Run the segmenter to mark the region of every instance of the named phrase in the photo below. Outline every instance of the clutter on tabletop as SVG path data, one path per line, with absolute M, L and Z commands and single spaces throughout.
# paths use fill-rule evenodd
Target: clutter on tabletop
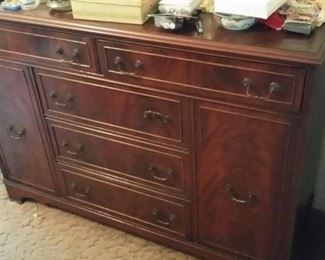
M 215 14 L 219 17 L 220 17 L 221 24 L 225 29 L 237 31 L 244 30 L 246 30 L 255 24 L 256 20 L 254 17 L 250 17 L 238 15 L 229 14 L 217 13 Z
M 71 0 L 73 18 L 79 19 L 113 22 L 135 24 L 144 24 L 148 19 L 148 14 L 155 13 L 158 9 L 158 4 L 159 0 L 93 0 Z
M 220 22 L 222 26 L 226 29 L 233 30 L 246 30 L 253 26 L 259 19 L 267 20 L 276 10 L 284 4 L 287 0 L 250 0 L 248 4 L 243 4 L 242 0 L 215 0 L 214 5 L 214 12 L 217 17 L 220 17 Z M 277 19 L 270 21 L 270 27 L 278 30 L 283 28 L 281 23 Z M 266 24 L 269 22 L 267 21 Z
M 192 14 L 198 9 L 202 2 L 202 0 L 161 0 L 159 3 L 159 8 L 158 8 L 160 13 L 164 13 L 180 15 L 190 15 Z
M 6 0 L 2 2 L 1 5 L 3 9 L 3 10 L 8 11 L 16 11 L 21 9 L 21 5 L 19 0 Z
M 284 6 L 280 8 L 278 12 L 282 15 L 286 17 L 284 25 L 285 30 L 304 34 L 308 35 L 312 32 L 315 27 L 320 26 L 325 22 L 325 0 L 289 0 Z
M 279 12 L 274 12 L 269 18 L 264 20 L 265 19 L 259 19 L 259 23 L 261 23 L 274 30 L 278 31 L 282 30 L 285 22 L 286 18 L 278 13 Z
M 20 1 L 21 5 L 21 9 L 26 10 L 31 10 L 35 9 L 39 6 L 40 2 L 39 0 L 22 0 Z
M 287 0 L 287 3 L 280 8 L 279 11 L 282 15 L 285 15 L 291 19 L 291 18 L 299 15 L 303 16 L 307 16 L 311 18 L 316 20 L 317 24 L 317 26 L 321 26 L 325 21 L 325 0 Z
M 249 6 L 247 6 L 236 4 L 236 0 L 231 1 L 225 0 L 215 0 L 215 5 L 214 10 L 216 16 L 220 17 L 220 23 L 224 28 L 232 30 L 246 30 L 255 24 L 254 20 L 256 17 L 256 23 L 261 23 L 272 29 L 279 31 L 280 30 L 284 30 L 309 35 L 316 26 L 320 26 L 325 23 L 325 0 L 284 0 L 286 1 L 278 0 L 251 0 Z
M 214 11 L 212 10 L 214 5 L 213 2 L 213 0 L 203 0 L 202 5 L 201 3 L 200 9 L 202 12 L 207 13 Z
M 244 3 L 242 0 L 215 0 L 214 5 L 214 13 L 223 13 L 243 16 L 250 17 L 266 19 L 283 5 L 288 0 L 250 0 Z
M 47 6 L 51 9 L 53 10 L 62 12 L 71 11 L 71 4 L 70 0 L 48 0 L 47 2 Z
M 23 10 L 31 10 L 35 9 L 39 6 L 40 2 L 40 0 L 5 0 L 1 2 L 1 7 L 2 5 L 3 10 L 8 11 L 17 11 L 22 9 Z
M 184 28 L 186 25 L 195 27 L 198 33 L 203 33 L 203 28 L 202 23 L 200 19 L 198 10 L 201 4 L 202 4 L 202 0 L 160 0 L 158 8 L 159 12 L 152 14 L 148 15 L 149 17 L 153 17 L 155 26 L 161 28 L 168 30 L 178 30 Z

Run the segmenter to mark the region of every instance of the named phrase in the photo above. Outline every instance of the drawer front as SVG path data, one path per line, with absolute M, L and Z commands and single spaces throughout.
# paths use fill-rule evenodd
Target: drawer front
M 77 162 L 87 167 L 91 167 L 96 170 L 108 172 L 108 174 L 122 178 L 126 178 L 135 182 L 140 183 L 149 187 L 179 193 L 187 192 L 186 184 L 188 181 L 185 176 L 185 172 L 189 171 L 188 160 L 182 157 L 186 155 L 174 155 L 169 153 L 156 151 L 139 147 L 140 146 L 126 143 L 125 140 L 115 140 L 105 137 L 83 132 L 78 129 L 73 130 L 56 125 L 53 122 L 51 129 L 57 145 L 56 151 L 58 160 L 68 160 Z
M 206 55 L 202 55 L 192 54 L 174 50 L 168 50 L 132 44 L 128 44 L 105 41 L 98 41 L 98 47 L 101 59 L 102 70 L 107 77 L 115 79 L 126 80 L 131 78 L 138 79 L 145 79 L 161 83 L 175 84 L 181 86 L 187 87 L 187 91 L 191 91 L 196 94 L 211 98 L 213 96 L 222 99 L 244 103 L 272 109 L 298 111 L 300 110 L 305 74 L 305 70 L 281 66 L 271 65 L 254 62 L 237 61 L 231 58 L 218 58 Z M 181 92 L 185 88 L 179 88 Z
M 168 232 L 183 237 L 190 238 L 191 232 L 190 207 L 185 203 L 177 203 L 164 200 L 125 188 L 118 185 L 104 182 L 91 178 L 78 175 L 68 170 L 63 170 L 63 172 L 68 198 L 73 200 L 82 201 L 95 207 L 102 207 L 108 210 L 112 215 L 119 216 L 123 218 L 127 218 L 131 220 L 147 226 L 153 227 L 161 231 Z
M 291 122 L 284 117 L 268 116 L 257 113 L 251 114 L 246 111 L 242 111 L 221 106 L 214 106 L 210 104 L 202 104 L 197 108 L 198 124 L 198 178 L 198 210 L 199 238 L 201 243 L 217 248 L 225 249 L 243 256 L 249 256 L 249 259 L 277 259 L 276 255 L 280 240 L 279 233 L 281 226 L 281 218 L 283 214 L 283 202 L 286 195 L 285 182 L 290 174 L 287 168 L 289 153 L 288 149 L 291 135 Z
M 71 34 L 67 34 L 55 32 L 49 30 L 33 29 L 28 27 L 10 26 L 4 26 L 0 29 L 0 55 L 24 61 L 24 62 L 39 63 L 54 66 L 61 68 L 68 68 L 92 72 L 96 72 L 95 57 L 93 50 L 93 46 L 89 37 L 84 37 Z
M 137 134 L 141 137 L 149 138 L 152 140 L 173 142 L 178 145 L 188 141 L 184 139 L 182 132 L 182 125 L 187 113 L 187 102 L 183 99 L 175 97 L 158 97 L 150 93 L 146 94 L 138 94 L 134 92 L 123 90 L 112 83 L 107 83 L 107 85 L 100 85 L 83 82 L 80 78 L 76 79 L 71 79 L 51 75 L 41 72 L 37 73 L 38 82 L 44 97 L 44 104 L 47 114 L 55 114 L 66 115 L 78 121 L 82 121 L 86 120 L 89 124 L 98 124 L 103 128 L 118 127 L 118 130 L 129 132 L 133 135 Z

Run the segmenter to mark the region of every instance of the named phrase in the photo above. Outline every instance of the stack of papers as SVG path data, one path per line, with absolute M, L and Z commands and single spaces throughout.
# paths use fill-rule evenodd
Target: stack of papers
M 222 13 L 238 15 L 266 19 L 285 3 L 286 3 L 286 0 L 250 0 L 246 1 L 240 0 L 215 0 L 215 7 L 214 11 L 217 13 Z

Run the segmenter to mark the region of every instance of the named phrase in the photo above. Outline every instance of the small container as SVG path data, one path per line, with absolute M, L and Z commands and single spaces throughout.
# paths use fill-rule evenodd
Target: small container
M 6 0 L 2 2 L 1 5 L 3 9 L 3 10 L 8 11 L 16 11 L 21 9 L 21 5 L 19 1 L 17 0 Z
M 70 0 L 48 0 L 47 5 L 50 8 L 56 11 L 67 12 L 67 11 L 71 11 L 71 5 Z
M 38 8 L 38 7 L 40 3 L 40 1 L 38 0 L 21 0 L 21 8 L 24 10 L 32 10 Z
M 177 30 L 183 27 L 184 21 L 185 18 L 172 15 L 157 14 L 155 15 L 149 15 L 154 17 L 154 23 L 156 27 L 161 27 L 168 30 Z
M 217 13 L 214 14 L 219 17 L 220 17 L 221 25 L 226 29 L 236 31 L 246 30 L 253 26 L 256 22 L 256 19 L 251 17 L 242 16 L 236 15 L 232 15 Z

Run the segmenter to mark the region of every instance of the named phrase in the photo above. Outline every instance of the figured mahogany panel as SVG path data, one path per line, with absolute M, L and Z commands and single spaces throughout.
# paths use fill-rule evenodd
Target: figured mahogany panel
M 114 127 L 120 130 L 131 132 L 132 135 L 139 135 L 151 140 L 156 140 L 162 142 L 172 142 L 176 144 L 188 145 L 183 134 L 183 126 L 188 108 L 188 102 L 184 99 L 174 96 L 159 96 L 155 93 L 137 93 L 133 91 L 123 90 L 120 86 L 113 83 L 108 83 L 105 85 L 100 85 L 83 80 L 80 78 L 75 79 L 66 77 L 62 73 L 60 76 L 50 75 L 51 71 L 37 72 L 38 84 L 44 94 L 44 106 L 47 114 L 51 115 L 68 117 L 74 120 L 106 128 L 110 128 Z
M 46 155 L 35 116 L 31 100 L 28 86 L 29 82 L 27 70 L 23 67 L 1 62 L 0 65 L 0 148 L 4 163 L 4 174 L 7 179 L 50 192 L 54 192 L 54 185 L 49 166 L 48 159 Z
M 186 154 L 176 153 L 169 153 L 139 146 L 135 144 L 131 144 L 126 141 L 112 139 L 106 136 L 96 136 L 92 133 L 87 133 L 80 129 L 71 129 L 69 126 L 57 125 L 54 121 L 51 126 L 56 145 L 56 154 L 57 160 L 68 160 L 100 171 L 104 171 L 111 175 L 130 180 L 137 183 L 141 183 L 152 188 L 175 192 L 181 194 L 189 192 L 189 184 L 190 172 L 189 159 Z
M 288 173 L 286 167 L 290 130 L 290 120 L 285 118 L 256 113 L 205 103 L 201 103 L 197 107 L 196 113 L 197 117 L 198 164 L 197 168 L 198 210 L 199 239 L 201 243 L 254 259 L 278 259 L 276 256 L 280 234 L 279 225 L 281 216 L 282 204 L 286 189 L 285 180 Z
M 66 169 L 62 169 L 66 185 L 67 196 L 69 199 L 86 203 L 96 208 L 103 208 L 113 214 L 131 219 L 144 225 L 153 227 L 157 230 L 170 233 L 176 236 L 182 237 L 191 238 L 191 218 L 189 205 L 183 202 L 172 202 L 131 190 L 116 184 L 103 182 L 92 178 L 80 175 Z
M 87 37 L 64 33 L 26 27 L 12 26 L 9 25 L 0 27 L 0 55 L 24 61 L 25 62 L 39 63 L 62 68 L 67 68 L 95 72 L 97 71 L 93 47 L 92 45 L 91 38 Z
M 98 41 L 98 46 L 103 73 L 109 78 L 125 81 L 132 79 L 140 79 L 149 80 L 165 84 L 175 84 L 180 85 L 180 89 L 185 87 L 192 90 L 203 91 L 220 98 L 263 107 L 279 110 L 299 111 L 302 99 L 302 95 L 305 73 L 303 69 L 269 65 L 263 63 L 238 61 L 233 59 L 215 58 L 212 56 L 197 55 L 173 50 L 174 51 L 120 42 Z M 147 84 L 143 80 L 142 83 Z

